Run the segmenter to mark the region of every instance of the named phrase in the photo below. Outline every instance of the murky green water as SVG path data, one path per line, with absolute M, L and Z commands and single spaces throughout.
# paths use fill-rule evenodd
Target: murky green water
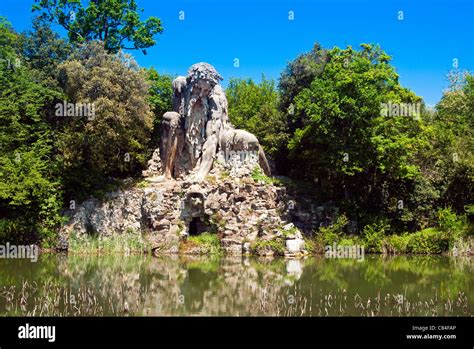
M 37 264 L 26 260 L 0 260 L 0 315 L 68 315 L 72 316 L 99 315 L 249 315 L 377 316 L 436 315 L 442 316 L 472 315 L 474 303 L 473 258 L 463 258 L 403 256 L 397 257 L 366 256 L 364 261 L 337 259 L 309 258 L 302 260 L 242 258 L 176 257 L 155 258 L 148 256 L 69 256 L 52 254 L 41 256 Z

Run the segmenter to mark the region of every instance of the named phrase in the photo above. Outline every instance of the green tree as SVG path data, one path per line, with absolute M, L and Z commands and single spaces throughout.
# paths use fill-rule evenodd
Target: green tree
M 69 102 L 78 105 L 90 105 L 94 112 L 84 116 L 57 116 L 63 119 L 65 124 L 60 139 L 59 148 L 62 155 L 65 176 L 68 192 L 73 194 L 75 199 L 79 199 L 98 188 L 103 188 L 108 177 L 121 178 L 133 175 L 139 171 L 147 159 L 147 149 L 152 129 L 153 115 L 149 105 L 149 87 L 143 72 L 129 55 L 107 53 L 99 43 L 93 42 L 86 45 L 76 52 L 65 62 L 59 65 L 60 81 Z
M 450 88 L 444 93 L 442 98 L 436 107 L 436 113 L 433 118 L 432 129 L 432 150 L 431 157 L 437 159 L 431 167 L 440 191 L 441 205 L 446 207 L 451 206 L 459 213 L 463 212 L 465 206 L 474 203 L 474 92 L 474 76 L 459 72 L 453 72 L 449 74 L 450 80 Z
M 60 221 L 61 195 L 61 184 L 58 165 L 53 149 L 54 136 L 47 121 L 53 109 L 52 104 L 61 94 L 41 83 L 41 75 L 35 70 L 30 68 L 20 55 L 20 37 L 5 20 L 0 20 L 0 55 L 1 59 L 0 80 L 0 208 L 2 215 L 0 222 L 0 240 L 18 243 L 29 243 L 41 240 L 46 245 L 54 240 L 54 229 Z
M 173 78 L 171 75 L 159 74 L 154 68 L 144 69 L 149 86 L 149 96 L 150 94 L 149 103 L 154 115 L 153 128 L 151 144 L 151 148 L 155 148 L 159 145 L 161 123 L 163 114 L 168 111 L 172 111 L 172 97 L 173 93 L 172 84 Z
M 94 40 L 98 40 L 104 43 L 105 50 L 115 53 L 122 49 L 141 50 L 146 54 L 146 49 L 156 44 L 155 36 L 163 31 L 160 19 L 152 16 L 142 22 L 140 18 L 140 11 L 135 0 L 93 0 L 87 1 L 65 0 L 35 0 L 33 11 L 39 11 L 42 19 L 57 23 L 67 30 L 69 38 L 72 43 L 79 44 Z
M 231 121 L 235 127 L 245 129 L 256 135 L 266 152 L 273 156 L 286 144 L 286 124 L 283 115 L 278 109 L 279 103 L 279 95 L 272 80 L 266 80 L 264 76 L 261 82 L 257 84 L 250 79 L 246 80 L 238 79 L 231 79 L 227 88 L 226 93 L 229 104 L 229 116 Z
M 315 43 L 311 51 L 302 54 L 288 64 L 281 74 L 278 85 L 280 93 L 280 109 L 287 117 L 287 123 L 290 132 L 294 132 L 296 128 L 301 127 L 301 120 L 294 116 L 294 98 L 304 89 L 309 87 L 313 80 L 319 76 L 323 71 L 328 59 L 327 52 L 319 43 Z
M 33 20 L 32 29 L 22 34 L 21 41 L 22 56 L 26 59 L 31 67 L 44 73 L 45 78 L 53 78 L 55 81 L 57 77 L 58 65 L 67 59 L 72 52 L 72 49 L 69 43 L 52 30 L 49 24 L 37 17 Z
M 404 188 L 413 187 L 413 181 L 420 176 L 420 170 L 414 160 L 419 149 L 426 143 L 421 116 L 423 109 L 421 98 L 399 85 L 397 72 L 389 65 L 390 57 L 378 47 L 363 43 L 360 50 L 335 48 L 326 52 L 323 69 L 311 75 L 312 80 L 293 97 L 288 99 L 294 107 L 289 118 L 296 127 L 288 143 L 290 175 L 313 182 L 319 186 L 323 199 L 332 200 L 351 211 L 352 217 L 371 212 L 377 212 L 405 222 L 414 222 L 414 214 L 404 217 L 411 205 L 410 191 L 406 192 Z M 412 115 L 401 113 L 383 113 L 382 106 L 389 103 L 396 105 L 410 105 L 417 112 Z M 405 208 L 400 209 L 400 200 Z

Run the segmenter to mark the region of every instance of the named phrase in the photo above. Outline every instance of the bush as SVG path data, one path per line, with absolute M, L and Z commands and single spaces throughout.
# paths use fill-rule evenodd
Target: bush
M 465 216 L 458 216 L 449 208 L 438 209 L 437 217 L 438 219 L 438 226 L 440 230 L 445 232 L 454 238 L 457 238 L 463 235 L 467 230 L 467 220 Z
M 409 243 L 410 234 L 396 235 L 395 234 L 385 238 L 384 242 L 384 246 L 386 250 L 387 253 L 402 254 L 407 252 L 408 243 Z
M 273 253 L 275 255 L 285 255 L 285 243 L 284 239 L 278 238 L 273 240 L 262 240 L 254 242 L 251 246 L 251 250 L 254 254 L 261 255 L 265 255 Z
M 352 238 L 346 237 L 348 238 L 343 238 L 336 244 L 339 246 L 352 246 L 360 244 L 357 238 Z
M 449 248 L 450 242 L 450 238 L 446 233 L 439 230 L 435 228 L 430 228 L 408 235 L 408 240 L 406 252 L 408 253 L 421 254 L 438 254 L 447 251 Z
M 252 179 L 256 182 L 262 182 L 266 184 L 267 185 L 272 185 L 274 182 L 273 178 L 267 176 L 260 167 L 261 166 L 255 166 L 251 174 Z
M 446 234 L 434 228 L 429 228 L 418 232 L 410 234 L 406 233 L 402 235 L 391 235 L 384 240 L 384 246 L 388 253 L 401 254 L 407 253 L 420 254 L 438 254 L 447 251 L 449 247 L 449 239 Z
M 199 247 L 200 254 L 209 254 L 213 255 L 222 253 L 222 250 L 220 240 L 217 235 L 211 233 L 205 232 L 201 234 L 196 236 L 191 236 L 187 238 L 186 244 Z
M 381 253 L 382 251 L 384 236 L 386 231 L 390 226 L 384 222 L 379 223 L 375 223 L 371 224 L 365 226 L 362 233 L 362 239 L 365 246 L 367 252 L 377 253 Z
M 310 254 L 314 254 L 321 251 L 318 250 L 318 246 L 317 246 L 315 241 L 312 239 L 304 237 L 305 245 L 305 250 L 309 252 Z
M 324 246 L 331 245 L 334 243 L 337 243 L 343 238 L 344 230 L 347 225 L 349 221 L 346 215 L 342 214 L 336 218 L 336 221 L 331 225 L 324 227 L 320 227 L 318 232 L 316 234 L 316 240 L 317 244 L 324 249 Z

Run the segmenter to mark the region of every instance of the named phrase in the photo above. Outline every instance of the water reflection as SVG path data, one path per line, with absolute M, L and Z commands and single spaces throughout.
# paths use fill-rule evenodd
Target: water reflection
M 348 315 L 352 316 L 471 315 L 474 302 L 472 259 L 435 256 L 401 256 L 395 257 L 367 256 L 363 262 L 341 259 L 308 258 L 304 260 L 249 258 L 220 258 L 177 256 L 155 258 L 148 256 L 106 256 L 42 255 L 37 263 L 21 260 L 0 260 L 0 315 L 70 315 L 75 316 L 94 315 L 234 315 L 333 316 Z

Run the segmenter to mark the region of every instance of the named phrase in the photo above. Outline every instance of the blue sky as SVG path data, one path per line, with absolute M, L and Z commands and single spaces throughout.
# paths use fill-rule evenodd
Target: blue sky
M 447 83 L 445 77 L 456 58 L 459 63 L 459 68 L 474 71 L 474 0 L 258 0 L 176 0 L 172 1 L 150 0 L 137 0 L 139 6 L 144 9 L 143 18 L 153 15 L 161 19 L 165 30 L 158 38 L 157 46 L 149 49 L 146 56 L 138 52 L 133 53 L 141 66 L 153 66 L 160 72 L 183 76 L 191 64 L 201 61 L 210 62 L 224 77 L 224 87 L 230 77 L 252 78 L 259 82 L 263 73 L 268 78 L 277 79 L 284 66 L 299 54 L 311 49 L 316 40 L 326 47 L 351 45 L 356 48 L 361 43 L 378 43 L 393 58 L 392 63 L 398 71 L 402 85 L 411 89 L 424 98 L 427 104 L 433 105 L 439 100 Z M 29 28 L 33 14 L 29 11 L 34 0 L 0 0 L 0 15 L 7 17 L 17 31 Z M 288 11 L 294 11 L 294 20 L 288 20 Z M 240 67 L 234 67 L 234 58 L 239 58 Z M 185 19 L 179 20 L 179 11 L 184 11 Z M 403 20 L 398 20 L 398 11 L 403 11 Z

